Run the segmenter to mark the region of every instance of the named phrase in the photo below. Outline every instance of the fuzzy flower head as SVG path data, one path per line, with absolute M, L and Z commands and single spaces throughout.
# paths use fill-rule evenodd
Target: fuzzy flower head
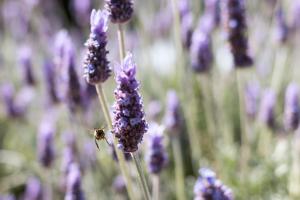
M 286 90 L 285 97 L 284 117 L 284 124 L 286 129 L 289 130 L 295 130 L 298 128 L 299 122 L 300 113 L 299 104 L 299 90 L 298 86 L 294 83 L 290 83 Z
M 31 86 L 35 85 L 36 81 L 33 73 L 32 64 L 32 54 L 31 49 L 27 46 L 23 46 L 19 51 L 19 61 L 22 68 L 22 74 L 24 81 L 24 83 L 30 86 Z
M 111 70 L 107 58 L 108 51 L 106 50 L 107 40 L 107 36 L 106 32 L 108 27 L 107 23 L 108 21 L 108 15 L 107 11 L 93 10 L 91 14 L 90 22 L 91 24 L 91 32 L 89 38 L 85 44 L 88 49 L 85 57 L 84 64 L 83 69 L 84 67 L 84 76 L 89 84 L 95 85 L 96 84 L 105 82 L 109 78 L 111 74 Z
M 150 127 L 150 133 L 148 145 L 148 153 L 146 159 L 146 160 L 148 164 L 148 169 L 150 173 L 155 174 L 159 174 L 163 168 L 167 166 L 168 160 L 168 156 L 165 148 L 163 142 L 163 132 L 164 128 L 161 126 L 156 125 L 158 124 L 152 124 Z
M 102 35 L 102 34 L 107 32 L 108 26 L 108 17 L 109 13 L 105 10 L 101 11 L 101 10 L 96 11 L 94 8 L 91 13 L 90 20 L 91 29 L 91 33 L 97 35 Z
M 115 96 L 116 102 L 114 105 L 114 112 L 113 132 L 119 143 L 118 147 L 122 149 L 125 152 L 134 152 L 138 150 L 138 144 L 142 141 L 144 133 L 147 133 L 148 126 L 145 120 L 143 108 L 143 104 L 142 99 L 138 91 L 139 89 L 139 84 L 135 77 L 136 71 L 136 65 L 133 60 L 131 53 L 128 53 L 118 72 L 116 76 L 117 87 L 115 91 Z
M 260 93 L 260 89 L 258 84 L 254 83 L 248 83 L 246 87 L 244 92 L 245 106 L 246 113 L 251 120 L 253 120 L 255 117 L 257 113 L 257 105 Z
M 55 158 L 54 144 L 54 140 L 55 130 L 53 125 L 52 122 L 46 119 L 44 119 L 41 124 L 39 128 L 39 131 L 37 143 L 38 147 L 37 146 L 38 154 L 38 158 L 43 167 L 51 167 Z
M 106 0 L 106 8 L 109 12 L 109 16 L 112 23 L 124 23 L 130 20 L 133 14 L 133 0 Z
M 211 170 L 207 168 L 202 168 L 198 171 L 200 175 L 194 187 L 194 200 L 234 200 L 233 195 L 231 190 L 227 186 L 223 185 L 221 181 L 216 178 L 216 173 Z

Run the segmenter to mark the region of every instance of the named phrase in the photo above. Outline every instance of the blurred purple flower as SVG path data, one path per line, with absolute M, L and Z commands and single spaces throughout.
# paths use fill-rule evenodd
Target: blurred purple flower
M 154 100 L 150 102 L 147 107 L 147 117 L 152 120 L 155 121 L 159 116 L 162 110 L 162 106 L 160 102 L 158 100 Z
M 221 12 L 220 14 L 221 9 L 220 2 L 221 4 L 220 0 L 207 0 L 203 1 L 205 2 L 205 13 L 211 15 L 213 20 L 214 27 L 219 25 L 221 18 Z
M 57 94 L 56 85 L 55 77 L 56 77 L 54 66 L 54 64 L 50 61 L 45 61 L 43 66 L 43 70 L 45 79 L 46 90 L 48 98 L 48 103 L 54 104 L 59 102 L 59 99 Z
M 194 200 L 234 200 L 233 196 L 232 191 L 219 180 L 216 177 L 215 173 L 211 170 L 207 168 L 202 168 L 198 171 L 200 175 L 194 187 Z
M 257 113 L 257 106 L 260 93 L 260 89 L 258 84 L 256 83 L 248 83 L 246 87 L 244 92 L 244 96 L 246 113 L 250 119 L 254 119 Z
M 168 156 L 165 148 L 163 144 L 163 128 L 159 126 L 156 124 L 151 124 L 149 132 L 150 132 L 149 136 L 148 145 L 148 150 L 146 160 L 148 165 L 148 169 L 150 173 L 155 174 L 159 174 L 163 168 L 167 166 L 168 160 Z
M 67 189 L 65 197 L 65 200 L 83 200 L 85 199 L 84 194 L 82 190 L 81 181 L 81 173 L 78 165 L 74 163 L 72 164 L 71 164 L 67 178 Z
M 116 192 L 120 194 L 124 194 L 126 191 L 126 184 L 124 178 L 120 175 L 116 177 L 115 178 L 113 182 L 113 188 Z
M 134 152 L 138 150 L 138 144 L 142 141 L 144 133 L 147 133 L 148 126 L 146 122 L 144 117 L 143 104 L 142 99 L 138 91 L 139 89 L 139 84 L 135 77 L 136 73 L 136 65 L 133 60 L 132 54 L 128 53 L 118 71 L 116 77 L 117 87 L 115 91 L 115 97 L 116 101 L 114 105 L 114 111 L 113 132 L 119 143 L 118 146 L 120 148 L 125 152 Z
M 275 114 L 276 96 L 275 92 L 272 90 L 270 89 L 265 91 L 261 102 L 260 109 L 259 118 L 261 122 L 262 122 L 271 128 L 274 128 L 275 124 Z
M 193 31 L 193 17 L 192 12 L 190 6 L 190 1 L 186 0 L 180 0 L 179 3 L 179 8 L 181 24 L 181 37 L 183 44 L 186 49 L 189 49 L 191 44 L 191 40 Z
M 0 200 L 16 200 L 16 197 L 12 194 L 1 194 L 0 196 Z
M 195 30 L 192 37 L 192 41 L 190 51 L 191 64 L 194 71 L 198 73 L 201 73 L 206 72 L 211 68 L 213 61 L 212 47 L 210 35 L 203 31 L 201 26 L 199 27 L 198 27 L 196 31 Z
M 109 62 L 107 61 L 107 57 L 108 51 L 106 50 L 107 38 L 106 34 L 108 27 L 107 22 L 108 24 L 108 15 L 107 11 L 93 10 L 91 14 L 91 32 L 89 38 L 85 44 L 88 49 L 85 59 L 84 64 L 84 76 L 89 84 L 97 84 L 105 82 L 111 75 L 111 70 L 109 66 Z
M 288 25 L 286 21 L 285 15 L 282 7 L 279 7 L 276 11 L 276 40 L 282 43 L 285 43 L 287 41 L 289 33 L 289 29 Z
M 164 125 L 165 125 L 167 130 L 173 134 L 178 133 L 179 130 L 182 124 L 182 117 L 180 109 L 180 103 L 176 93 L 174 90 L 170 90 L 167 94 L 167 100 L 166 111 L 164 119 Z
M 54 142 L 55 130 L 53 122 L 47 118 L 45 118 L 41 123 L 40 128 L 39 126 L 39 131 L 37 139 L 37 151 L 38 159 L 43 167 L 50 168 L 52 165 L 55 158 Z
M 24 200 L 41 200 L 45 199 L 43 193 L 43 188 L 41 183 L 37 178 L 33 177 L 32 177 L 27 180 L 26 188 L 24 196 Z
M 295 130 L 298 128 L 299 124 L 300 111 L 299 104 L 299 89 L 297 85 L 298 84 L 292 83 L 290 84 L 289 84 L 286 90 L 285 96 L 284 117 L 284 121 L 285 129 L 288 130 Z
M 25 84 L 31 86 L 35 85 L 36 81 L 34 76 L 32 67 L 32 63 L 31 58 L 32 60 L 32 54 L 31 49 L 27 46 L 23 46 L 19 51 L 19 60 L 22 72 L 23 79 Z
M 15 92 L 14 88 L 12 84 L 11 84 L 8 83 L 1 86 L 1 97 L 3 101 L 5 108 L 5 110 L 7 117 L 16 118 L 20 118 L 24 116 L 25 115 L 26 107 L 27 106 L 23 106 L 20 104 L 16 104 L 15 101 Z
M 77 20 L 77 22 L 81 25 L 83 25 L 87 23 L 89 19 L 90 12 L 91 12 L 92 4 L 91 0 L 72 0 L 72 6 L 75 12 L 75 16 Z
M 124 23 L 130 20 L 132 16 L 134 11 L 133 8 L 133 0 L 105 0 L 106 4 L 105 6 L 106 8 L 109 12 L 109 16 L 112 23 Z
M 245 0 L 225 0 L 224 2 L 225 6 L 224 10 L 224 14 L 227 30 L 227 36 L 231 47 L 231 51 L 233 55 L 235 67 L 247 67 L 252 65 L 253 64 L 253 60 L 251 56 L 249 54 L 247 32 L 247 28 L 245 12 Z

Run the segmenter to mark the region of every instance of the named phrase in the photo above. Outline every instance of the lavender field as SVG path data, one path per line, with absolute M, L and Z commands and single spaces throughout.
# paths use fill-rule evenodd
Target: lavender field
M 0 200 L 174 200 L 300 200 L 300 109 L 299 105 L 300 79 L 300 0 L 105 0 L 0 0 Z

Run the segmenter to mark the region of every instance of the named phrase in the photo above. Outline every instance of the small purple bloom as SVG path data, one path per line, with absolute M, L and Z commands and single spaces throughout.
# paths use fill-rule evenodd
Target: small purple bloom
M 286 21 L 285 15 L 282 7 L 279 7 L 276 12 L 276 38 L 279 42 L 284 43 L 287 41 L 289 33 L 289 27 Z
M 225 0 L 224 3 L 224 15 L 227 28 L 227 34 L 228 40 L 230 45 L 234 60 L 234 63 L 236 67 L 248 67 L 252 65 L 253 64 L 253 60 L 248 51 L 248 47 L 247 28 L 245 12 L 245 0 Z
M 147 133 L 148 126 L 145 120 L 143 108 L 143 104 L 142 99 L 138 91 L 139 89 L 139 84 L 135 77 L 136 73 L 136 65 L 133 60 L 132 54 L 128 53 L 118 71 L 116 77 L 117 87 L 115 91 L 115 96 L 116 102 L 114 105 L 114 111 L 113 132 L 119 143 L 118 146 L 120 148 L 125 152 L 134 152 L 138 150 L 138 144 L 142 141 L 144 133 Z
M 148 165 L 148 169 L 150 173 L 155 174 L 159 174 L 163 168 L 167 166 L 168 160 L 168 156 L 165 148 L 163 144 L 163 129 L 156 124 L 152 124 L 154 125 L 150 126 L 150 131 L 147 156 L 146 158 Z
M 214 26 L 218 26 L 221 20 L 221 16 L 219 15 L 221 15 L 220 10 L 221 12 L 220 0 L 206 0 L 204 1 L 205 3 L 205 13 L 211 15 L 213 19 L 214 25 Z
M 92 4 L 91 0 L 74 0 L 72 1 L 74 12 L 75 10 L 75 16 L 77 20 L 77 22 L 81 25 L 82 25 L 88 21 L 90 12 L 91 10 Z
M 168 90 L 167 96 L 166 115 L 165 113 L 164 123 L 168 131 L 169 131 L 173 134 L 174 133 L 178 133 L 179 130 L 182 124 L 182 117 L 180 109 L 180 103 L 176 93 L 174 90 L 170 90 L 169 92 Z
M 124 194 L 126 191 L 126 184 L 124 178 L 120 175 L 116 177 L 113 182 L 113 188 L 116 192 L 120 194 Z
M 54 144 L 54 140 L 55 130 L 52 122 L 48 119 L 44 119 L 41 124 L 39 128 L 39 131 L 37 141 L 37 150 L 38 158 L 42 166 L 47 168 L 51 167 L 55 158 Z
M 192 41 L 190 51 L 191 64 L 194 71 L 198 73 L 201 73 L 206 72 L 211 68 L 213 60 L 212 47 L 210 35 L 203 31 L 201 26 L 199 27 L 198 27 L 196 31 L 195 30 L 192 37 Z
M 34 76 L 32 67 L 32 63 L 31 58 L 32 60 L 32 54 L 31 49 L 27 46 L 25 46 L 21 48 L 19 52 L 19 60 L 22 70 L 22 74 L 24 81 L 24 83 L 30 86 L 31 86 L 35 85 L 36 81 Z
M 193 17 L 192 12 L 190 8 L 190 2 L 187 0 L 183 0 L 179 1 L 179 8 L 181 24 L 181 37 L 183 44 L 186 49 L 189 49 L 191 44 L 191 40 L 193 31 Z
M 107 11 L 93 10 L 91 14 L 91 32 L 89 38 L 85 44 L 88 49 L 85 59 L 84 64 L 84 76 L 89 84 L 96 84 L 105 82 L 111 75 L 111 71 L 107 57 L 108 51 L 106 50 L 107 38 L 106 34 L 108 27 L 107 22 L 108 24 L 108 15 Z
M 194 187 L 194 200 L 234 200 L 233 195 L 231 190 L 227 186 L 223 185 L 221 181 L 216 178 L 216 174 L 211 170 L 206 168 L 202 168 L 198 171 L 200 175 Z
M 298 128 L 299 122 L 300 113 L 299 106 L 299 90 L 298 86 L 294 83 L 290 83 L 292 84 L 289 84 L 286 90 L 285 97 L 284 116 L 284 124 L 286 129 L 289 130 L 295 130 Z
M 15 118 L 19 118 L 24 116 L 26 110 L 25 107 L 19 105 L 15 103 L 15 92 L 14 88 L 12 84 L 7 83 L 7 84 L 1 86 L 1 97 L 3 101 L 5 108 L 5 110 L 7 117 Z
M 273 90 L 269 89 L 270 90 L 266 90 L 263 96 L 262 101 L 260 106 L 260 110 L 259 117 L 260 121 L 264 123 L 271 128 L 274 128 L 275 124 L 275 113 L 276 97 L 275 93 Z
M 106 2 L 105 8 L 109 11 L 109 16 L 112 23 L 124 23 L 130 20 L 133 14 L 133 0 L 105 0 Z
M 59 99 L 57 94 L 56 85 L 55 77 L 56 77 L 55 73 L 54 64 L 50 61 L 45 61 L 43 66 L 43 70 L 45 79 L 46 90 L 48 98 L 49 103 L 54 104 L 59 102 Z
M 65 200 L 83 200 L 85 199 L 84 194 L 82 190 L 81 181 L 81 173 L 78 165 L 74 163 L 70 166 L 70 168 L 67 179 L 67 189 L 65 197 Z
M 44 198 L 43 192 L 43 188 L 40 181 L 36 178 L 32 177 L 28 179 L 26 186 L 26 188 L 24 196 L 24 200 L 43 200 Z

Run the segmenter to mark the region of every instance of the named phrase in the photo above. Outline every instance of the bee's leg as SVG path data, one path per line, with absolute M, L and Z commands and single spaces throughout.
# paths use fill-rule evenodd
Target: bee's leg
M 96 139 L 95 138 L 95 143 L 98 149 L 99 150 L 100 150 L 99 146 Z
M 104 138 L 106 142 L 109 146 L 112 146 L 112 144 L 108 142 L 107 138 L 105 136 Z

